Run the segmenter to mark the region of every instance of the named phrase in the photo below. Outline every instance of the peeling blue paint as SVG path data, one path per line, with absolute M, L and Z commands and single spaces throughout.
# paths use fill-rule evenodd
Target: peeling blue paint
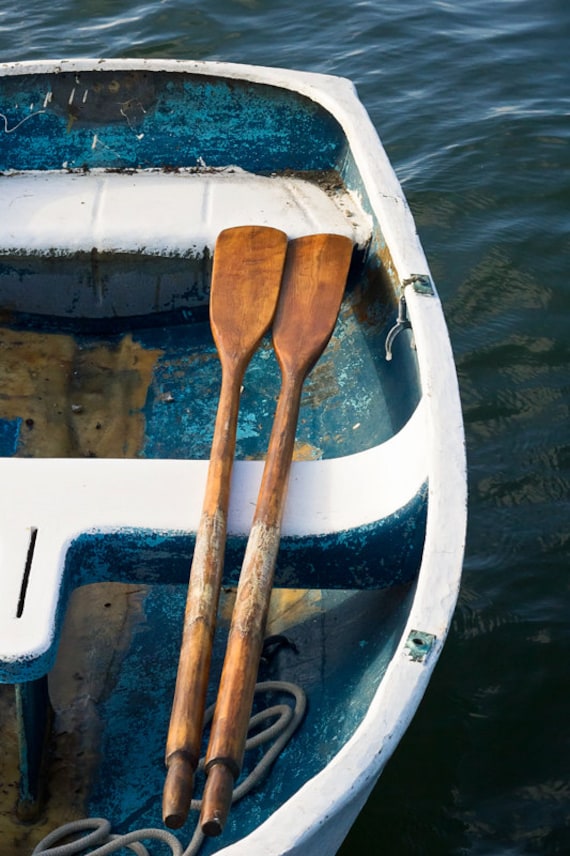
M 427 511 L 427 485 L 424 485 L 413 500 L 396 513 L 373 524 L 333 534 L 303 538 L 282 537 L 275 572 L 275 586 L 285 588 L 378 590 L 410 584 L 415 580 L 421 562 Z M 113 533 L 87 532 L 78 537 L 68 548 L 59 597 L 54 636 L 50 648 L 36 659 L 0 664 L 0 682 L 29 681 L 40 677 L 52 668 L 68 601 L 72 591 L 82 585 L 98 582 L 114 582 L 175 585 L 186 591 L 195 537 L 194 533 L 170 533 L 151 530 L 123 529 Z M 246 542 L 246 538 L 228 537 L 223 585 L 237 586 Z
M 342 158 L 345 148 L 344 136 L 338 123 L 321 107 L 306 97 L 274 87 L 179 73 L 162 73 L 93 71 L 43 75 L 4 77 L 0 82 L 0 109 L 8 132 L 0 132 L 0 171 L 29 169 L 166 168 L 196 167 L 199 163 L 211 167 L 234 165 L 259 172 L 291 169 L 324 170 L 333 168 Z
M 420 565 L 424 539 L 427 507 L 427 484 L 412 501 L 396 513 L 375 523 L 336 533 L 302 538 L 282 537 L 275 574 L 275 583 L 277 587 L 344 589 L 380 589 L 392 585 L 408 583 L 415 578 Z M 72 543 L 67 554 L 65 575 L 73 588 L 91 582 L 119 581 L 124 582 L 186 584 L 194 545 L 194 533 L 167 533 L 135 529 L 123 530 L 113 533 L 86 532 Z M 228 537 L 225 562 L 224 585 L 237 585 L 245 547 L 246 538 Z
M 359 593 L 325 592 L 321 613 L 310 614 L 288 632 L 298 651 L 285 650 L 260 672 L 259 680 L 274 679 L 289 680 L 303 685 L 309 700 L 306 718 L 262 786 L 234 805 L 223 837 L 205 842 L 203 853 L 207 856 L 252 831 L 308 779 L 327 764 L 358 726 L 394 652 L 406 618 L 412 591 L 408 586 L 386 592 L 365 592 Z M 120 664 L 113 691 L 97 708 L 102 722 L 101 758 L 87 808 L 89 815 L 107 817 L 118 832 L 161 824 L 161 797 L 165 774 L 164 753 L 185 603 L 185 591 L 179 586 L 160 585 L 151 587 L 144 601 L 145 619 L 138 625 L 124 660 Z M 225 649 L 227 625 L 222 621 L 215 638 L 209 701 L 213 701 Z M 188 841 L 197 818 L 194 812 L 180 833 L 181 840 Z M 246 756 L 242 780 L 256 761 L 255 753 Z M 202 793 L 203 776 L 197 776 L 197 797 Z
M 359 325 L 353 316 L 359 307 L 347 302 L 339 318 L 329 346 L 305 384 L 296 436 L 299 446 L 314 450 L 313 458 L 330 458 L 370 448 L 388 439 L 406 423 L 417 405 L 420 393 L 415 356 L 405 343 L 399 343 L 392 364 L 383 359 L 385 332 L 391 316 Z M 143 457 L 184 458 L 208 458 L 221 379 L 221 370 L 207 322 L 139 330 L 134 336 L 144 347 L 161 349 L 164 353 L 157 362 L 144 410 L 146 422 L 146 441 L 141 453 Z M 236 457 L 241 459 L 262 458 L 267 447 L 280 385 L 280 374 L 270 340 L 266 339 L 252 360 L 244 379 L 240 403 Z
M 0 457 L 13 457 L 16 453 L 21 429 L 22 421 L 21 417 L 14 419 L 0 419 Z

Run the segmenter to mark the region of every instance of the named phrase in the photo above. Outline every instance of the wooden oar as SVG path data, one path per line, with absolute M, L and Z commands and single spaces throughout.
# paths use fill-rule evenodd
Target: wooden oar
M 352 251 L 352 243 L 348 238 L 332 235 L 313 235 L 290 242 L 278 307 L 273 326 L 273 342 L 281 370 L 282 380 L 261 486 L 241 572 L 206 759 L 207 780 L 203 797 L 200 824 L 205 835 L 219 835 L 223 829 L 231 805 L 233 786 L 241 768 L 270 599 L 293 448 L 304 380 L 326 346 L 335 324 L 343 294 Z
M 168 827 L 178 828 L 185 822 L 191 803 L 195 772 L 199 758 L 213 637 L 222 576 L 231 475 L 235 449 L 240 390 L 246 367 L 271 323 L 276 309 L 287 248 L 287 235 L 270 227 L 244 226 L 224 230 L 218 237 L 214 252 L 210 304 L 210 321 L 222 368 L 222 380 L 203 505 L 191 568 L 178 670 L 166 748 L 167 775 L 163 795 L 163 820 Z

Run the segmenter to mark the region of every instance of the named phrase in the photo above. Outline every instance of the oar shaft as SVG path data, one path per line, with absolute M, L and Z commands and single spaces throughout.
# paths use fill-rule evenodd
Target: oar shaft
M 296 430 L 299 414 L 304 375 L 296 375 L 282 368 L 282 380 L 267 451 L 267 455 L 253 520 L 253 527 L 258 522 L 262 522 L 269 528 L 276 528 L 280 530 L 286 498 L 289 472 L 293 456 Z M 277 556 L 278 542 L 274 551 Z
M 216 615 L 222 578 L 229 500 L 229 488 L 235 449 L 241 380 L 246 366 L 234 366 L 230 369 L 223 365 L 221 389 L 202 513 L 197 533 L 190 575 L 178 669 L 166 747 L 165 760 L 168 770 L 163 797 L 164 818 L 166 825 L 176 829 L 186 818 L 192 797 L 194 774 L 198 764 Z
M 277 557 L 300 402 L 303 378 L 285 374 L 274 419 L 262 481 L 239 581 L 206 760 L 208 778 L 202 805 L 203 830 L 210 835 L 219 834 L 223 829 L 230 803 L 222 794 L 231 794 L 233 783 L 241 769 L 257 675 L 257 666 L 261 655 Z M 212 773 L 221 764 L 225 769 Z

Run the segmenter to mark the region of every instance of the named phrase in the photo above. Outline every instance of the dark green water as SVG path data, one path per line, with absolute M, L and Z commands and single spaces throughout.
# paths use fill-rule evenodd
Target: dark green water
M 567 652 L 570 648 L 568 580 L 570 545 L 570 351 L 568 322 L 570 315 L 570 5 L 567 0 L 361 0 L 357 2 L 281 0 L 153 0 L 84 0 L 80 3 L 0 0 L 0 60 L 69 56 L 160 56 L 254 62 L 341 74 L 353 78 L 403 183 L 444 304 L 457 361 L 467 433 L 470 482 L 470 523 L 462 591 L 449 641 L 420 710 L 341 851 L 342 856 L 393 854 L 411 856 L 570 854 L 569 717 Z

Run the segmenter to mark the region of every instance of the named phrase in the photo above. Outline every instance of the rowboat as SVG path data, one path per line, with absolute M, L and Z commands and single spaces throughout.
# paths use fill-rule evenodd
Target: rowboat
M 20 750 L 4 763 L 0 842 L 25 841 L 18 852 L 48 852 L 58 834 L 36 844 L 50 829 L 68 821 L 103 842 L 111 828 L 128 839 L 157 837 L 179 855 L 194 834 L 192 847 L 226 856 L 336 853 L 419 706 L 448 633 L 460 582 L 466 523 L 466 474 L 463 427 L 455 367 L 442 308 L 401 187 L 351 82 L 334 76 L 215 62 L 82 59 L 0 64 L 0 477 L 4 487 L 0 501 L 0 714 L 5 746 L 14 735 Z M 231 768 L 235 789 L 227 820 L 216 829 L 198 826 L 195 812 L 164 829 L 162 803 L 167 763 L 183 750 L 166 751 L 191 566 L 193 572 L 217 425 L 221 372 L 214 327 L 208 322 L 218 281 L 223 282 L 226 336 L 254 303 L 227 283 L 257 273 L 259 240 L 282 234 L 278 287 L 315 276 L 317 308 L 298 312 L 287 347 L 294 360 L 323 314 L 330 284 L 320 275 L 330 250 L 300 252 L 322 238 L 350 246 L 346 271 L 335 273 L 341 299 L 315 367 L 303 377 L 292 459 L 279 481 L 282 501 L 261 651 L 244 659 L 255 680 L 253 714 L 282 724 L 267 735 L 269 754 L 253 740 Z M 222 543 L 223 575 L 216 601 L 205 704 L 215 704 L 228 650 L 264 472 L 273 454 L 272 426 L 280 388 L 280 368 L 269 333 L 262 331 L 239 381 L 239 405 Z M 197 765 L 193 807 L 225 759 L 221 751 L 205 771 Z M 203 751 L 214 742 L 204 713 Z M 231 252 L 218 242 L 237 234 Z

